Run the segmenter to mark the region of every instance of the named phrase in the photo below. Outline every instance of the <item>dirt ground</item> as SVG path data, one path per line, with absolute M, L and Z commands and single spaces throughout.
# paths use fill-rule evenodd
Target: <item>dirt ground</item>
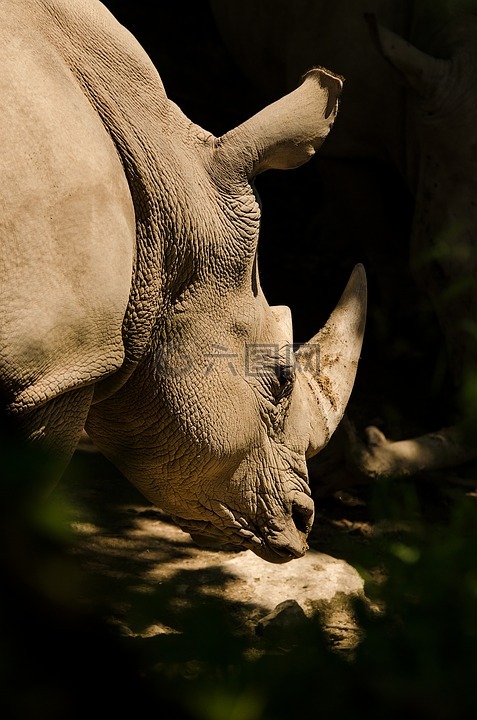
M 123 634 L 131 637 L 148 638 L 180 631 L 183 608 L 205 607 L 210 603 L 233 618 L 234 631 L 255 636 L 262 620 L 283 602 L 293 601 L 308 615 L 320 610 L 331 646 L 350 651 L 359 640 L 359 632 L 348 599 L 365 598 L 364 580 L 379 581 L 384 575 L 380 560 L 380 549 L 390 538 L 405 539 L 407 531 L 405 521 L 379 518 L 373 505 L 374 488 L 364 485 L 332 490 L 314 481 L 316 517 L 309 541 L 310 549 L 305 559 L 278 566 L 267 563 L 248 551 L 238 551 L 232 546 L 210 549 L 199 547 L 162 512 L 142 497 L 112 465 L 91 447 L 84 445 L 76 454 L 58 492 L 59 496 L 67 498 L 67 517 L 73 532 L 73 552 L 95 587 L 100 603 L 107 607 L 108 616 Z M 446 523 L 450 505 L 460 496 L 474 497 L 473 485 L 462 475 L 451 482 L 434 478 L 423 480 L 418 488 L 425 510 L 424 522 L 433 527 Z M 276 626 L 289 620 L 286 612 Z M 373 558 L 368 564 L 362 560 L 369 556 Z
M 452 483 L 435 479 L 409 484 L 424 510 L 418 535 L 414 531 L 408 503 L 390 509 L 390 500 L 404 488 L 402 483 L 389 489 L 378 508 L 375 487 L 350 487 L 328 494 L 314 481 L 316 516 L 305 558 L 278 567 L 253 556 L 230 548 L 211 550 L 197 547 L 165 514 L 148 503 L 99 453 L 79 450 L 52 498 L 50 511 L 24 527 L 12 516 L 1 525 L 8 554 L 1 557 L 0 616 L 1 629 L 0 660 L 9 658 L 0 668 L 0 706 L 7 705 L 4 717 L 26 720 L 82 720 L 93 705 L 109 716 L 148 711 L 160 697 L 162 718 L 204 720 L 259 720 L 263 717 L 285 718 L 312 699 L 333 710 L 338 692 L 347 718 L 359 684 L 374 699 L 382 695 L 383 707 L 395 706 L 394 690 L 402 676 L 409 678 L 405 704 L 419 692 L 434 707 L 435 686 L 429 691 L 418 672 L 408 673 L 410 658 L 435 652 L 423 673 L 454 702 L 455 687 L 445 687 L 451 665 L 462 655 L 457 678 L 472 673 L 473 646 L 475 553 L 477 544 L 474 520 L 468 539 L 456 534 L 452 525 L 434 547 L 426 541 L 440 528 L 446 529 L 456 498 L 475 498 L 475 491 L 465 485 L 463 474 Z M 363 611 L 379 620 L 383 610 L 378 590 L 392 571 L 391 614 L 387 615 L 384 626 L 368 624 L 369 637 L 362 633 Z M 267 706 L 286 690 L 286 703 L 265 715 L 249 696 L 257 691 Z M 195 705 L 191 715 L 183 714 L 185 692 Z M 292 690 L 305 678 L 304 693 L 296 699 Z M 366 643 L 366 654 L 349 663 Z M 318 676 L 322 685 L 319 696 L 313 687 Z M 449 657 L 449 641 L 457 647 Z
M 363 579 L 338 550 L 337 538 L 344 533 L 355 532 L 364 542 L 372 536 L 372 523 L 363 515 L 364 501 L 347 494 L 346 499 L 332 499 L 330 507 L 337 502 L 334 512 L 329 516 L 325 505 L 318 513 L 318 521 L 310 539 L 310 549 L 305 558 L 282 565 L 269 564 L 248 551 L 240 551 L 230 545 L 216 550 L 199 547 L 160 510 L 149 503 L 99 454 L 90 448 L 77 453 L 57 494 L 67 499 L 67 519 L 73 531 L 73 554 L 98 589 L 101 602 L 107 605 L 109 616 L 122 633 L 131 637 L 153 637 L 160 634 L 177 632 L 181 622 L 173 613 L 187 605 L 192 608 L 212 602 L 233 618 L 236 631 L 254 636 L 262 621 L 282 603 L 293 601 L 307 616 L 321 609 L 324 613 L 331 643 L 340 648 L 351 648 L 357 639 L 357 629 L 346 600 L 363 596 Z M 289 620 L 286 609 L 282 619 L 286 624 Z M 163 618 L 164 602 L 168 609 Z

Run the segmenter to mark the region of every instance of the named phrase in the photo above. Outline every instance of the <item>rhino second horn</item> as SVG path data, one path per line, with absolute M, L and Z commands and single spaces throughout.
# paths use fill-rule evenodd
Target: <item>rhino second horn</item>
M 354 268 L 347 285 L 337 305 L 324 326 L 310 341 L 302 346 L 296 353 L 296 360 L 305 376 L 311 391 L 310 415 L 311 435 L 308 458 L 317 453 L 328 441 L 338 425 L 343 415 L 353 387 L 362 345 L 366 320 L 367 290 L 366 274 L 363 265 L 359 264 Z
M 283 342 L 289 345 L 293 345 L 293 324 L 291 311 L 288 306 L 271 306 L 271 311 L 281 331 Z

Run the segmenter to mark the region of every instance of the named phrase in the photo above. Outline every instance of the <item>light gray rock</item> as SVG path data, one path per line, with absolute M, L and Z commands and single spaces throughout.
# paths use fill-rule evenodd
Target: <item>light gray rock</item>
M 306 615 L 310 616 L 322 607 L 324 603 L 329 603 L 338 597 L 354 597 L 363 594 L 364 583 L 358 572 L 354 568 L 344 561 L 314 550 L 309 550 L 305 556 L 283 565 L 272 565 L 247 552 L 223 558 L 221 565 L 236 578 L 236 594 L 245 602 L 250 602 L 270 611 L 283 601 L 293 599 L 302 607 Z

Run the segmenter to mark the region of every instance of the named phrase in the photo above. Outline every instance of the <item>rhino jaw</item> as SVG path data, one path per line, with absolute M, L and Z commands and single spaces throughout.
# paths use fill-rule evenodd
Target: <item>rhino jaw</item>
M 210 521 L 189 520 L 176 516 L 171 517 L 175 523 L 191 536 L 192 540 L 200 546 L 213 547 L 229 544 L 251 550 L 264 560 L 274 563 L 284 563 L 303 556 L 308 549 L 307 538 L 312 526 L 314 517 L 314 502 L 306 492 L 296 491 L 291 496 L 291 501 L 286 509 L 277 514 L 267 511 L 267 517 L 263 522 L 249 521 L 233 512 L 222 503 L 214 503 L 214 513 L 219 514 L 228 522 L 219 528 Z M 264 511 L 266 511 L 265 501 L 261 501 Z

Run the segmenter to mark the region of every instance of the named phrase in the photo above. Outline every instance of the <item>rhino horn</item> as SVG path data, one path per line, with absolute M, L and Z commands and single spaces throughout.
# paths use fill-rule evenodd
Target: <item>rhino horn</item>
M 354 269 L 346 287 L 337 305 L 324 326 L 309 342 L 301 346 L 296 354 L 296 358 L 311 390 L 310 416 L 311 438 L 307 456 L 310 457 L 318 452 L 328 441 L 342 418 L 353 387 L 362 345 L 365 325 L 367 298 L 366 274 L 363 266 L 359 263 Z
M 365 16 L 373 39 L 380 52 L 399 73 L 401 77 L 420 95 L 430 96 L 445 79 L 450 68 L 450 61 L 433 57 L 420 50 L 398 35 L 378 23 L 374 15 L 366 14 Z
M 293 324 L 291 311 L 288 306 L 271 306 L 271 310 L 281 332 L 284 343 L 291 345 L 293 344 Z

